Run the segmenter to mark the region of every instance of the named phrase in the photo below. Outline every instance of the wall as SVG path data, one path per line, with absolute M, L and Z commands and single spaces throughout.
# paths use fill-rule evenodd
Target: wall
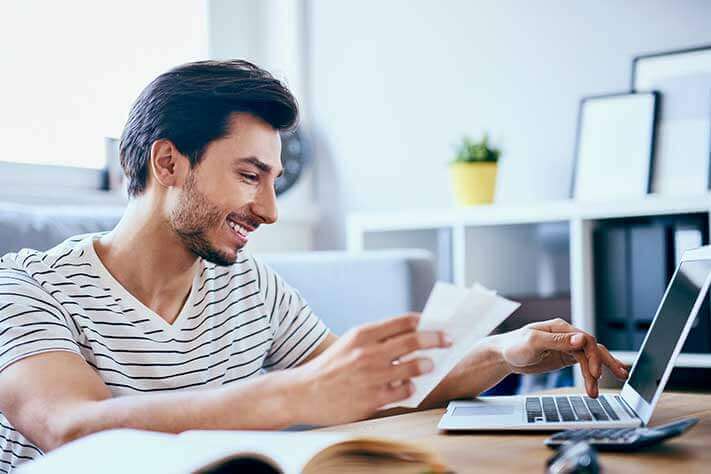
M 84 0 L 65 2 L 28 0 L 20 2 L 4 2 L 0 8 L 0 49 L 2 56 L 0 72 L 0 139 L 3 161 L 102 168 L 106 160 L 104 138 L 120 136 L 131 105 L 143 88 L 159 74 L 181 63 L 205 58 L 207 51 L 206 2 L 193 0 L 160 0 L 149 2 L 134 0 L 107 3 Z
M 309 136 L 305 58 L 303 0 L 208 0 L 208 52 L 210 59 L 247 59 L 268 70 L 276 77 L 286 83 L 299 102 L 300 107 L 302 134 Z M 310 250 L 316 247 L 314 234 L 315 224 L 319 217 L 319 210 L 316 204 L 313 177 L 313 166 L 308 166 L 300 179 L 293 187 L 278 198 L 279 219 L 276 224 L 262 227 L 256 232 L 250 244 L 252 251 L 259 253 L 264 251 L 281 252 Z
M 432 2 L 427 0 L 358 1 L 307 0 L 310 115 L 317 140 L 319 202 L 324 217 L 319 246 L 328 247 L 343 246 L 343 216 L 346 212 L 448 207 L 452 205 L 446 164 L 453 156 L 453 146 L 465 132 L 476 136 L 486 129 L 503 149 L 497 202 L 514 202 L 566 198 L 569 189 L 578 103 L 582 96 L 628 89 L 632 56 L 642 53 L 711 43 L 711 2 L 700 0 L 605 0 L 594 2 L 541 0 L 534 2 L 506 0 Z

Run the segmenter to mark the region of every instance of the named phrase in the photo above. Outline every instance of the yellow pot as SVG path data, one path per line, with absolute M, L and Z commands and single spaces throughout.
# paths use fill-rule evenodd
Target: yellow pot
M 493 202 L 496 182 L 497 168 L 497 163 L 491 162 L 456 162 L 449 165 L 456 200 L 458 204 L 466 206 L 480 204 L 488 204 Z

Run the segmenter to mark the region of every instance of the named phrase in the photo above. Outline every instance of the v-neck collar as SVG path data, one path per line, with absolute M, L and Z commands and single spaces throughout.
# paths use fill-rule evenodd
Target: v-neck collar
M 150 321 L 160 328 L 170 333 L 174 333 L 185 323 L 201 283 L 205 263 L 203 259 L 199 259 L 200 263 L 200 267 L 194 276 L 190 292 L 183 305 L 178 315 L 172 323 L 168 323 L 167 321 L 144 304 L 124 287 L 110 272 L 105 266 L 96 252 L 94 245 L 94 241 L 100 238 L 102 234 L 98 234 L 91 237 L 86 245 L 86 253 L 92 265 L 97 271 L 105 284 L 127 304 L 148 317 Z

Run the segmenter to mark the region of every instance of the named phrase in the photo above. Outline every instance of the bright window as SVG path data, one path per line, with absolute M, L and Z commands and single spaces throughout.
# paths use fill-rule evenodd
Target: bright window
M 34 164 L 60 165 L 98 169 L 105 165 L 104 137 L 119 137 L 132 103 L 143 88 L 157 75 L 178 64 L 207 57 L 207 1 L 195 0 L 123 0 L 119 2 L 81 1 L 14 0 L 0 4 L 0 161 Z

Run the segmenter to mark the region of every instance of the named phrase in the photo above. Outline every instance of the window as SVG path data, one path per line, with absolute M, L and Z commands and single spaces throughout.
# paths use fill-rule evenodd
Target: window
M 118 137 L 124 125 L 130 106 L 142 89 L 157 75 L 178 64 L 207 57 L 207 0 L 123 0 L 119 2 L 23 0 L 3 3 L 0 7 L 0 41 L 3 51 L 0 70 L 0 178 L 23 180 L 44 168 L 23 165 L 61 165 L 64 174 L 75 168 L 76 176 L 91 176 L 86 171 L 101 169 L 105 163 L 105 137 Z

